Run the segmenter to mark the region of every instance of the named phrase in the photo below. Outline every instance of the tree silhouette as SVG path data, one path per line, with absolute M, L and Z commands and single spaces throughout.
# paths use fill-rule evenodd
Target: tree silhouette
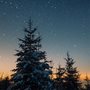
M 49 60 L 48 62 L 46 58 L 46 52 L 44 51 L 39 50 L 41 49 L 41 43 L 40 45 L 41 39 L 40 35 L 37 35 L 36 30 L 37 32 L 37 28 L 33 28 L 33 25 L 31 20 L 30 18 L 28 25 L 28 27 L 24 30 L 26 34 L 24 38 L 25 39 L 20 39 L 18 40 L 22 42 L 19 44 L 20 50 L 15 50 L 17 51 L 16 56 L 18 56 L 16 67 L 17 68 L 12 71 L 16 72 L 12 75 L 12 81 L 14 82 L 13 86 L 11 90 L 52 90 L 52 85 L 51 81 L 52 82 L 50 78 L 50 75 L 52 72 L 50 68 L 51 68 L 49 64 Z
M 65 69 L 63 68 L 61 68 L 60 64 L 57 69 L 56 77 L 55 82 L 55 86 L 56 90 L 64 90 L 64 77 Z
M 8 88 L 10 84 L 9 77 L 2 78 L 2 77 L 1 75 L 0 84 L 0 90 L 7 90 L 7 88 Z
M 65 70 L 66 68 L 66 72 L 65 75 L 66 73 L 65 78 L 65 90 L 80 90 L 81 82 L 80 84 L 79 77 L 80 75 L 79 74 L 76 67 L 73 66 L 75 62 L 74 61 L 70 56 L 68 52 L 67 53 L 67 58 L 65 58 L 66 62 L 66 65 Z
M 85 82 L 86 82 L 85 86 L 85 90 L 90 90 L 90 81 L 87 75 L 86 74 Z

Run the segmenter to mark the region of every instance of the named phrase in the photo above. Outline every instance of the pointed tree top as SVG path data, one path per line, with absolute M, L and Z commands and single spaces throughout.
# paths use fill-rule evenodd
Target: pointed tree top
M 29 25 L 29 30 L 33 29 L 32 28 L 32 24 L 33 26 L 32 21 L 30 17 L 28 24 L 29 24 L 28 27 Z
M 87 73 L 86 74 L 85 80 L 87 80 L 85 81 L 89 80 Z
M 67 52 L 67 58 L 70 58 L 70 55 L 68 51 Z

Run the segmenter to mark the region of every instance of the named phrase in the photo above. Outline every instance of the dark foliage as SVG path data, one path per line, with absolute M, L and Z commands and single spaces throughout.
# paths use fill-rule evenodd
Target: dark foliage
M 60 64 L 57 69 L 56 78 L 54 81 L 55 83 L 55 89 L 58 90 L 64 90 L 64 77 L 65 69 L 63 68 L 61 68 Z
M 8 77 L 3 78 L 5 79 L 1 78 L 0 81 L 0 90 L 7 90 L 8 86 L 9 88 L 10 82 Z
M 86 74 L 85 82 L 86 82 L 85 86 L 85 90 L 90 90 L 90 81 L 87 75 Z
M 12 81 L 14 82 L 13 86 L 11 90 L 52 90 L 52 80 L 50 78 L 50 74 L 52 74 L 52 72 L 50 68 L 51 68 L 49 64 L 49 60 L 48 62 L 46 58 L 46 53 L 45 51 L 41 51 L 41 46 L 40 41 L 41 43 L 41 37 L 39 35 L 35 35 L 38 33 L 36 33 L 37 29 L 35 28 L 33 28 L 32 21 L 30 20 L 29 19 L 28 28 L 24 28 L 26 29 L 24 30 L 26 34 L 24 38 L 25 39 L 19 39 L 19 40 L 21 43 L 20 42 L 19 46 L 21 50 L 17 50 L 16 56 L 18 56 L 16 67 L 17 68 L 12 71 L 16 72 L 12 75 Z
M 81 88 L 81 82 L 80 84 L 79 75 L 80 77 L 78 70 L 77 72 L 77 68 L 73 66 L 75 62 L 74 61 L 70 56 L 68 52 L 67 54 L 67 58 L 65 58 L 66 62 L 66 68 L 65 66 L 66 71 L 65 76 L 65 81 L 64 86 L 65 84 L 65 90 L 80 90 Z

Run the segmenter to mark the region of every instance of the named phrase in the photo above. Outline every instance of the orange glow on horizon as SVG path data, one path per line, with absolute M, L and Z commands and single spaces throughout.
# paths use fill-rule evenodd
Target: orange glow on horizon
M 2 75 L 3 78 L 8 76 L 10 78 L 13 73 L 14 72 L 0 72 L 0 78 Z M 84 73 L 80 75 L 80 80 L 84 80 L 86 76 L 86 74 Z M 57 77 L 56 76 L 54 73 L 52 76 L 53 79 Z M 90 74 L 87 74 L 87 75 L 90 80 Z
M 84 73 L 80 75 L 80 79 L 83 80 L 86 78 L 86 73 Z M 90 74 L 87 74 L 87 75 L 90 80 Z

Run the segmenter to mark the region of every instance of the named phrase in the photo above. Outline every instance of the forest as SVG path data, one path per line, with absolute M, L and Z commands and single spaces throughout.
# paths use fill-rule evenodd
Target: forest
M 65 59 L 65 67 L 61 67 L 61 65 L 58 65 L 56 69 L 56 71 L 54 74 L 53 68 L 52 61 L 47 59 L 46 55 L 46 51 L 42 51 L 41 38 L 42 37 L 38 34 L 37 33 L 37 28 L 35 27 L 33 27 L 33 23 L 31 19 L 30 19 L 26 28 L 24 28 L 24 31 L 25 35 L 23 39 L 20 39 L 19 37 L 19 50 L 16 50 L 16 52 L 15 56 L 17 56 L 18 57 L 16 61 L 16 68 L 12 70 L 13 73 L 10 78 L 8 76 L 3 78 L 3 75 L 0 76 L 0 90 L 90 90 L 90 80 L 87 74 L 84 80 L 83 79 L 84 83 L 81 81 L 80 76 L 80 72 L 78 71 L 78 67 L 74 67 L 75 61 L 67 51 L 67 56 L 63 59 Z

